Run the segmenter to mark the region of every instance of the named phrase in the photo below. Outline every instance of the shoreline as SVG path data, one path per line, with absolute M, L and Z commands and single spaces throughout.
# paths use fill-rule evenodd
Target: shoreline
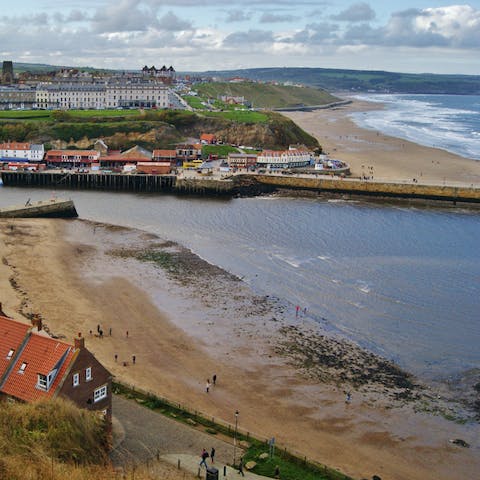
M 441 185 L 450 182 L 466 184 L 480 185 L 480 161 L 465 158 L 441 149 L 423 146 L 410 141 L 358 126 L 349 114 L 382 109 L 382 104 L 355 99 L 351 99 L 351 103 L 343 106 L 309 112 L 282 112 L 308 133 L 316 138 L 327 154 L 334 158 L 345 161 L 350 165 L 351 172 L 353 177 L 372 176 L 374 180 L 396 181 L 401 182 L 416 179 L 419 183 L 426 182 Z
M 361 356 L 365 351 L 331 337 L 315 338 L 305 318 L 298 319 L 274 298 L 256 295 L 238 278 L 203 260 L 182 246 L 142 231 L 85 221 L 16 220 L 12 232 L 7 221 L 0 222 L 0 240 L 5 246 L 0 278 L 3 292 L 10 292 L 2 301 L 8 313 L 23 311 L 41 313 L 50 330 L 69 339 L 81 329 L 87 338 L 87 347 L 118 377 L 169 398 L 178 399 L 209 414 L 226 419 L 238 408 L 241 412 L 242 427 L 268 436 L 273 434 L 281 443 L 354 476 L 385 475 L 392 479 L 415 478 L 451 478 L 463 472 L 467 477 L 480 465 L 480 460 L 474 459 L 476 423 L 470 429 L 425 413 L 414 413 L 412 404 L 400 398 L 400 407 L 389 396 L 402 392 L 396 387 L 385 390 L 384 383 L 372 382 L 370 393 L 339 382 L 341 369 L 335 363 L 338 356 L 345 366 L 355 366 L 361 376 L 368 358 Z M 105 331 L 113 325 L 113 335 L 102 340 L 87 334 L 98 323 L 100 317 Z M 214 373 L 218 375 L 219 384 L 211 395 L 204 394 L 204 381 Z M 318 371 L 311 368 L 320 344 L 328 368 Z M 448 438 L 466 438 L 474 448 L 461 450 L 448 444 Z M 121 367 L 121 361 L 133 354 L 137 355 L 137 366 Z M 345 405 L 345 388 L 352 388 L 352 405 Z M 332 374 L 333 381 L 318 380 L 327 374 Z M 113 359 L 113 352 L 118 352 L 120 361 L 117 365 Z M 344 453 L 345 445 L 356 445 L 348 448 L 348 455 Z M 130 334 L 128 340 L 123 333 L 127 328 Z M 419 447 L 424 454 L 416 458 Z M 30 262 L 33 255 L 39 262 Z

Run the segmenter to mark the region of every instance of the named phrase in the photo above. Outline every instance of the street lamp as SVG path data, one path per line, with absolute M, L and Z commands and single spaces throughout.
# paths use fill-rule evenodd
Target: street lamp
M 236 449 L 237 435 L 238 421 L 238 417 L 239 413 L 237 409 L 235 412 L 235 421 L 234 440 L 233 459 L 233 466 L 237 465 L 236 464 Z

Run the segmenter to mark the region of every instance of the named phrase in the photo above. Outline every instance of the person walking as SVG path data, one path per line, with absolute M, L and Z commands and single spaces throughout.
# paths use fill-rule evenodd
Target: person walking
M 241 476 L 245 476 L 243 470 L 244 465 L 243 462 L 243 457 L 241 457 L 239 463 L 238 468 L 238 472 L 236 473 L 241 474 L 243 475 Z
M 210 456 L 212 464 L 214 463 L 215 449 L 216 448 L 212 447 L 211 450 Z
M 132 363 L 135 364 L 136 362 L 136 356 L 134 355 L 132 355 Z
M 205 467 L 206 468 L 208 468 L 208 466 L 206 462 L 206 460 L 209 456 L 208 452 L 207 452 L 204 447 L 201 454 L 201 460 L 199 464 L 200 468 L 203 464 Z
M 213 382 L 213 386 L 217 385 L 216 384 L 217 376 L 215 373 L 212 378 Z
M 209 393 L 210 385 L 211 387 L 210 379 L 207 379 L 206 386 L 206 393 Z

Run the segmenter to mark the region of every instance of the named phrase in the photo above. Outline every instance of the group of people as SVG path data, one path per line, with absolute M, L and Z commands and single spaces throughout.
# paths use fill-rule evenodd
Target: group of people
M 206 384 L 206 393 L 209 393 L 210 387 L 211 389 L 212 383 L 210 381 L 210 379 L 207 379 Z M 217 385 L 216 384 L 217 379 L 217 375 L 215 373 L 212 378 L 213 386 Z

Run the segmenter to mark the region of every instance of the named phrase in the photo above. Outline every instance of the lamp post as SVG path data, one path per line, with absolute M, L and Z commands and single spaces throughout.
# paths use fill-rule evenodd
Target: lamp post
M 234 432 L 233 459 L 233 464 L 234 468 L 236 464 L 236 449 L 237 435 L 238 421 L 238 417 L 239 413 L 237 409 L 235 412 L 235 428 Z

